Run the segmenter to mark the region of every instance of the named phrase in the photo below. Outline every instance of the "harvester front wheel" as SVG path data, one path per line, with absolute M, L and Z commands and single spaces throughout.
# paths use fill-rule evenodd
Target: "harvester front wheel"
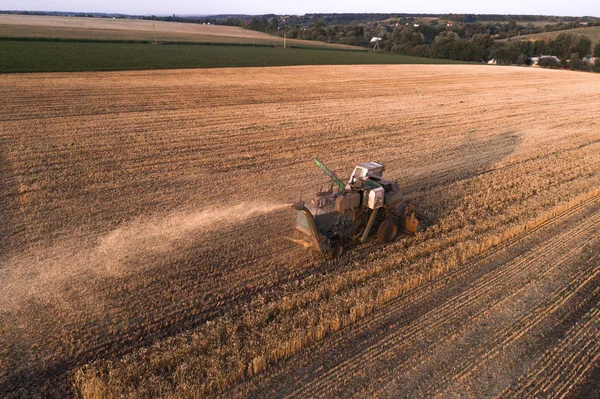
M 393 220 L 389 219 L 385 219 L 380 225 L 377 231 L 377 238 L 380 243 L 387 243 L 393 241 L 396 237 L 398 233 L 398 226 Z
M 344 250 L 344 247 L 341 241 L 334 241 L 332 244 L 331 248 L 328 253 L 329 256 L 334 259 L 339 257 L 343 254 Z

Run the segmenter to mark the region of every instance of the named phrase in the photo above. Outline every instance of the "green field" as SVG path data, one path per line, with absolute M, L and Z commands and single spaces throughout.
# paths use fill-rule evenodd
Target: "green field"
M 383 53 L 310 49 L 225 45 L 167 44 L 79 42 L 25 41 L 0 40 L 0 73 L 33 72 L 108 71 L 154 69 L 239 67 L 264 66 L 375 64 L 444 64 L 457 62 L 445 60 L 414 57 Z

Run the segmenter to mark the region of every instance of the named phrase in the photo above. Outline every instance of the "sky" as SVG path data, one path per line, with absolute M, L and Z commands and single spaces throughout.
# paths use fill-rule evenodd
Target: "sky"
M 294 1 L 268 0 L 171 0 L 167 1 L 161 0 L 129 1 L 115 0 L 0 0 L 0 10 L 59 11 L 116 13 L 144 15 L 153 14 L 159 15 L 186 14 L 204 15 L 217 14 L 264 14 L 268 13 L 281 14 L 330 13 L 427 13 L 516 14 L 550 15 L 569 16 L 591 16 L 600 17 L 600 0 L 490 0 L 486 1 L 476 0 L 430 0 L 426 1 L 386 0 L 371 1 L 359 0 L 298 0 Z

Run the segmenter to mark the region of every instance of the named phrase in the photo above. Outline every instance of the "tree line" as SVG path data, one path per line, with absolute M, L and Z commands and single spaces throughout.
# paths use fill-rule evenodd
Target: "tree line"
M 600 72 L 600 65 L 588 63 L 588 56 L 600 57 L 600 43 L 592 49 L 592 42 L 588 37 L 564 32 L 554 39 L 547 41 L 520 40 L 520 35 L 569 29 L 581 23 L 600 24 L 600 19 L 589 17 L 561 17 L 553 16 L 452 14 L 437 15 L 423 14 L 313 14 L 282 16 L 267 14 L 259 16 L 237 15 L 221 15 L 205 17 L 149 16 L 139 18 L 165 21 L 236 26 L 290 38 L 369 47 L 371 38 L 380 37 L 379 50 L 414 56 L 476 62 L 486 62 L 493 58 L 497 63 L 525 65 L 531 63 L 531 58 L 546 55 L 556 56 L 560 62 L 552 58 L 540 59 L 539 66 L 558 67 Z
M 381 38 L 379 45 L 380 50 L 414 56 L 476 62 L 486 62 L 493 59 L 500 64 L 529 65 L 533 57 L 548 55 L 556 56 L 560 62 L 550 59 L 540 60 L 540 66 L 553 67 L 566 67 L 578 70 L 599 71 L 600 65 L 591 65 L 586 59 L 591 56 L 600 57 L 600 43 L 592 49 L 592 41 L 586 36 L 563 32 L 550 41 L 522 39 L 516 35 L 509 39 L 502 40 L 498 32 L 518 29 L 516 23 L 470 23 L 457 26 L 433 20 L 427 24 L 420 24 L 412 22 L 379 23 L 371 26 L 364 24 L 330 25 L 320 21 L 309 27 L 289 26 L 289 21 L 280 22 L 276 16 L 269 19 L 264 16 L 260 19 L 254 18 L 244 27 L 278 35 L 286 34 L 288 38 L 292 38 L 369 47 L 372 36 Z

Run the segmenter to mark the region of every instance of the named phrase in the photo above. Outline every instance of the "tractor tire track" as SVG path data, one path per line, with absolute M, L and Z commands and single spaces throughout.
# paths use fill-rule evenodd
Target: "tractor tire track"
M 600 359 L 600 343 L 597 339 L 600 335 L 600 309 L 597 302 L 595 309 L 594 307 L 584 315 L 581 322 L 572 327 L 558 345 L 551 348 L 531 366 L 523 376 L 514 384 L 501 393 L 497 398 L 518 398 L 526 396 L 534 397 L 543 395 L 561 398 L 568 396 L 573 389 L 583 380 L 591 369 Z M 580 360 L 587 359 L 586 363 Z
M 451 396 L 469 382 L 476 372 L 485 373 L 484 366 L 512 349 L 511 346 L 522 344 L 525 338 L 531 340 L 533 336 L 539 335 L 545 325 L 562 325 L 569 319 L 577 316 L 579 308 L 585 307 L 597 300 L 598 290 L 590 290 L 599 282 L 600 270 L 597 264 L 597 258 L 587 262 L 587 268 L 573 276 L 569 275 L 568 264 L 553 273 L 552 280 L 558 280 L 567 276 L 572 280 L 565 286 L 560 285 L 551 296 L 545 298 L 515 321 L 503 328 L 494 327 L 494 331 L 489 332 L 484 330 L 480 335 L 491 337 L 468 351 L 468 355 L 458 356 L 459 364 L 451 363 L 438 368 L 439 376 L 435 381 L 428 381 L 425 395 L 433 397 L 437 390 L 444 390 L 436 397 L 444 397 Z M 494 319 L 495 313 L 502 314 L 501 306 L 497 305 L 488 312 L 488 318 L 483 317 L 472 324 L 470 328 L 479 327 L 491 318 Z M 570 251 L 558 261 L 562 267 L 566 260 L 572 260 L 585 245 L 584 243 Z M 526 287 L 531 291 L 540 290 L 541 281 L 534 281 Z M 431 359 L 424 358 L 421 363 L 431 363 Z M 514 298 L 512 294 L 505 302 Z M 584 290 L 589 295 L 581 295 Z M 542 277 L 548 280 L 545 272 Z M 511 308 L 509 303 L 506 307 Z

